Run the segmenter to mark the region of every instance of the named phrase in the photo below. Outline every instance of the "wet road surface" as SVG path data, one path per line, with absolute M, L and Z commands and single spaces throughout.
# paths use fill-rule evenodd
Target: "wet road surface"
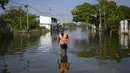
M 58 34 L 57 32 L 48 33 L 44 34 L 30 34 L 30 38 L 28 35 L 15 35 L 13 39 L 5 39 L 0 42 L 0 73 L 61 73 L 59 68 L 59 64 L 62 62 L 70 64 L 65 73 L 130 73 L 130 47 L 129 38 L 127 35 L 123 35 L 119 36 L 116 32 L 112 35 L 97 32 L 79 28 L 74 28 L 76 29 L 71 29 L 64 31 L 69 35 L 70 43 L 68 44 L 68 48 L 67 55 L 62 57 L 59 53 L 59 46 L 57 42 L 57 38 Z

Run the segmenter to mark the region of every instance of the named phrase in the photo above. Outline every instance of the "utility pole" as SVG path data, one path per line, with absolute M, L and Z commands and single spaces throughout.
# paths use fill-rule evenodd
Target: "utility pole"
M 29 27 L 28 20 L 28 5 L 25 5 L 26 10 L 27 14 L 27 31 L 29 31 Z
M 49 10 L 51 14 L 51 7 L 49 7 Z
M 105 16 L 106 12 L 105 5 L 105 1 L 104 3 L 104 19 L 105 31 L 107 29 L 106 26 L 106 17 Z
M 21 16 L 21 6 L 19 7 L 20 15 L 20 31 L 22 29 L 22 25 Z
M 50 15 L 52 18 L 51 10 L 52 10 L 50 6 L 49 8 Z
M 101 8 L 99 8 L 100 20 L 99 29 L 102 29 L 102 23 L 101 18 L 102 20 L 101 15 Z

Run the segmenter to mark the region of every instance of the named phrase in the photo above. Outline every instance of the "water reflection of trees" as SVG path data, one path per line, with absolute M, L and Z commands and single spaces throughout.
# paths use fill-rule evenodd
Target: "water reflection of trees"
M 65 28 L 65 32 L 66 30 L 72 32 L 70 31 L 75 31 L 76 29 L 76 27 L 73 27 L 69 28 Z
M 5 39 L 0 42 L 0 58 L 1 64 L 0 62 L 1 68 L 4 68 L 2 69 L 1 69 L 0 73 L 12 73 L 8 71 L 8 60 L 14 59 L 15 57 L 16 56 L 20 58 L 20 59 L 19 63 L 23 62 L 22 61 L 26 63 L 26 60 L 23 60 L 24 56 L 24 52 L 28 51 L 29 50 L 37 48 L 37 47 L 39 44 L 38 45 L 39 40 L 40 34 L 38 35 L 29 35 L 31 36 L 27 35 L 15 35 L 13 39 L 6 39 L 10 37 L 5 37 Z M 27 67 L 26 65 L 24 69 L 26 69 L 26 66 L 28 69 L 28 62 L 30 61 L 27 61 Z M 11 56 L 12 56 L 11 58 L 7 58 Z
M 37 39 L 39 39 L 39 35 L 37 36 L 30 36 L 30 37 L 26 35 L 22 36 L 24 35 L 21 35 L 17 36 L 19 35 L 13 37 L 15 38 L 12 39 L 2 40 L 4 41 L 0 42 L 0 56 L 11 55 L 15 54 L 19 54 L 26 51 L 31 48 L 34 48 L 37 44 L 39 40 Z
M 30 49 L 34 49 L 36 47 L 38 47 L 36 46 L 40 44 L 38 44 L 40 36 L 41 35 L 37 35 L 33 36 L 31 35 L 27 36 L 29 35 L 26 35 L 22 36 L 15 36 L 14 39 L 14 48 L 13 49 L 15 53 L 20 52 L 24 52 Z
M 99 60 L 112 60 L 110 61 L 115 60 L 118 62 L 122 62 L 120 61 L 124 58 L 126 58 L 130 57 L 130 50 L 129 48 L 125 49 L 123 49 L 120 47 L 119 40 L 117 37 L 119 37 L 117 33 L 113 33 L 112 35 L 106 34 L 99 32 L 101 33 L 96 33 L 94 34 L 90 32 L 88 35 L 88 40 L 76 40 L 75 38 L 75 46 L 80 47 L 81 51 L 76 54 L 80 57 L 83 57 L 88 58 L 93 57 Z
M 8 54 L 9 51 L 10 53 L 13 48 L 14 43 L 13 42 L 13 38 L 5 37 L 6 38 L 2 38 L 5 40 L 1 40 L 0 43 L 0 56 L 4 56 Z

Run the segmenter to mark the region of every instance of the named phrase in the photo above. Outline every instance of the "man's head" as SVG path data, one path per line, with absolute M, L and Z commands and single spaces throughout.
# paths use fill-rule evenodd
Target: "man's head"
M 66 72 L 64 71 L 64 70 L 60 72 L 62 73 Z
M 62 29 L 59 31 L 62 33 L 65 31 Z

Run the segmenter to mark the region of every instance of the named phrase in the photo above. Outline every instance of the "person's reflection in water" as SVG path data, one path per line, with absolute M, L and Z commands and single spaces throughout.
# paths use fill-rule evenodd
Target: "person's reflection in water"
M 61 54 L 60 57 L 60 61 L 58 61 L 59 67 L 60 72 L 63 73 L 68 71 L 70 66 L 70 63 L 68 63 L 68 59 L 67 54 L 63 54 L 65 55 Z

